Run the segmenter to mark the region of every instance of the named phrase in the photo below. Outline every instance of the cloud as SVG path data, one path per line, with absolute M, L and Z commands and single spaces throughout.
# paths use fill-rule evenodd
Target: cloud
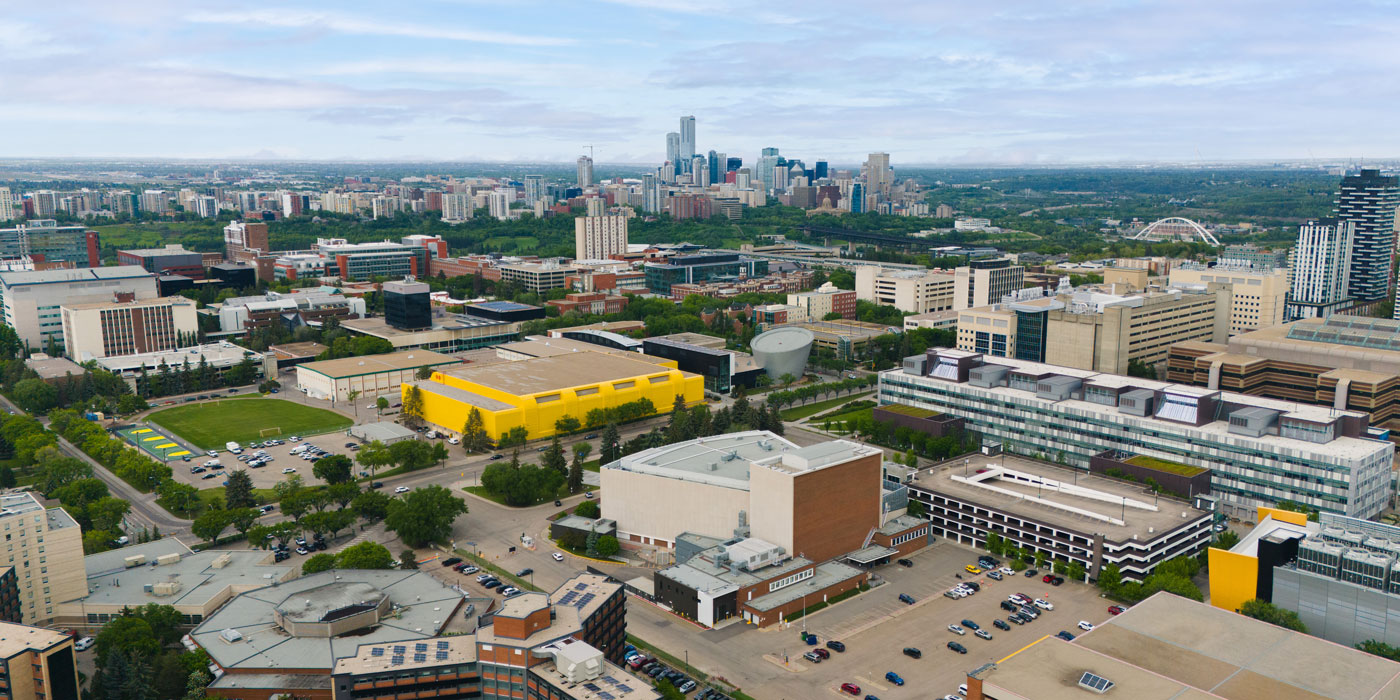
M 557 46 L 575 43 L 573 39 L 460 28 L 453 26 L 382 21 L 352 16 L 339 12 L 332 13 L 287 9 L 270 9 L 235 12 L 198 11 L 185 16 L 186 21 L 198 24 L 235 25 L 323 31 L 346 34 L 427 39 L 522 46 Z

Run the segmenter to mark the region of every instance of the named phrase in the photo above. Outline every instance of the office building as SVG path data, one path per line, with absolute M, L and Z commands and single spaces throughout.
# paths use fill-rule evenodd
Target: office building
M 0 568 L 9 567 L 14 573 L 0 576 L 0 610 L 5 620 L 33 625 L 51 624 L 55 617 L 55 605 L 88 594 L 83 576 L 74 575 L 84 571 L 82 537 L 78 523 L 62 508 L 46 509 L 35 493 L 25 491 L 0 494 L 0 529 L 6 536 L 6 549 L 0 562 Z
M 750 258 L 733 252 L 704 252 L 692 254 L 671 256 L 666 262 L 647 262 L 644 266 L 648 288 L 654 293 L 669 296 L 673 284 L 686 284 L 717 280 L 731 281 L 746 277 L 761 277 L 768 274 L 768 260 Z
M 614 409 L 623 404 L 647 398 L 658 414 L 669 413 L 678 395 L 691 405 L 703 397 L 703 378 L 676 370 L 674 362 L 639 355 L 626 357 L 605 353 L 575 354 L 485 365 L 472 365 L 433 373 L 431 379 L 403 385 L 405 393 L 415 386 L 423 397 L 423 421 L 452 433 L 460 433 L 473 407 L 481 412 L 486 432 L 495 440 L 514 428 L 525 427 L 530 439 L 552 436 L 558 420 L 570 416 L 595 428 L 589 413 Z
M 1256 507 L 1290 499 L 1321 510 L 1368 518 L 1384 510 L 1392 492 L 1390 471 L 1395 445 L 1372 437 L 1364 414 L 1209 389 L 983 355 L 959 350 L 935 349 L 927 354 L 906 359 L 904 368 L 880 373 L 879 404 L 902 404 L 961 417 L 986 442 L 999 442 L 1004 450 L 1021 454 L 1055 455 L 1055 460 L 1085 470 L 1093 457 L 1107 453 L 1144 457 L 1211 470 L 1211 492 L 1226 514 L 1252 514 Z
M 521 323 L 526 321 L 542 319 L 546 317 L 546 310 L 542 307 L 507 301 L 490 301 L 466 305 L 463 310 L 468 316 L 500 322 Z
M 1082 565 L 1090 579 L 1097 579 L 1102 568 L 1116 564 L 1125 579 L 1142 581 L 1161 562 L 1174 557 L 1200 554 L 1211 541 L 1213 513 L 1193 506 L 1189 499 L 1146 494 L 1141 484 L 1082 472 L 1072 468 L 1011 455 L 975 456 L 919 471 L 906 481 L 910 499 L 925 504 L 932 530 L 930 535 L 981 549 L 992 532 L 1014 546 L 1044 556 L 1049 563 Z
M 313 398 L 338 402 L 348 401 L 350 392 L 357 392 L 357 396 L 373 403 L 376 396 L 389 395 L 397 401 L 401 385 L 415 380 L 417 373 L 425 368 L 436 369 L 460 363 L 456 358 L 425 350 L 408 351 L 303 363 L 296 366 L 297 387 Z
M 628 245 L 628 223 L 626 215 L 593 215 L 574 218 L 576 251 L 575 260 L 606 260 L 615 255 L 626 254 Z
M 0 308 L 3 312 L 3 322 L 15 330 L 19 337 L 28 347 L 57 355 L 64 346 L 63 325 L 61 307 L 66 304 L 80 304 L 111 301 L 117 293 L 132 295 L 134 301 L 154 299 L 158 296 L 156 277 L 138 266 L 125 266 L 39 271 L 0 272 Z
M 208 267 L 206 273 L 209 279 L 217 282 L 217 286 L 238 289 L 244 289 L 255 287 L 257 282 L 257 271 L 255 267 L 241 263 L 220 263 Z
M 498 265 L 501 281 L 518 283 L 523 290 L 542 294 L 548 290 L 566 288 L 566 276 L 576 272 L 574 268 L 561 265 L 555 259 L 541 262 L 527 262 Z
M 891 186 L 893 181 L 893 174 L 890 168 L 888 153 L 870 153 L 865 164 L 865 181 L 867 188 L 867 194 L 875 196 L 882 200 L 889 198 Z
M 1359 304 L 1368 304 L 1388 299 L 1393 285 L 1393 267 L 1396 247 L 1395 220 L 1400 201 L 1400 179 L 1395 176 L 1382 176 L 1378 170 L 1362 169 L 1359 174 L 1343 177 L 1336 200 L 1335 217 L 1340 222 L 1350 222 L 1354 227 L 1350 244 L 1349 275 L 1345 294 Z M 1304 266 L 1295 253 L 1294 270 Z
M 682 116 L 679 121 L 679 139 L 678 162 L 682 164 L 686 172 L 690 172 L 696 152 L 696 121 L 694 116 Z
M 137 265 L 152 273 L 180 275 L 192 279 L 205 279 L 205 270 L 202 253 L 187 250 L 180 244 L 167 244 L 162 248 L 117 250 L 117 261 L 119 265 Z
M 385 319 L 390 326 L 402 329 L 418 329 L 427 328 L 432 325 L 432 316 L 429 286 L 425 283 L 400 281 L 383 283 L 381 291 L 384 297 Z
M 1213 284 L 1206 288 L 1154 290 L 1128 295 L 1111 294 L 1091 288 L 1071 289 L 1066 285 L 1052 296 L 1037 288 L 1027 288 L 995 305 L 957 312 L 958 349 L 999 357 L 1006 357 L 1110 373 L 1126 373 L 1132 361 L 1153 365 L 1165 362 L 1173 344 L 1189 341 L 1224 342 L 1229 332 L 1229 288 Z
M 459 223 L 473 218 L 474 211 L 470 195 L 463 193 L 443 193 L 442 198 L 442 221 L 450 223 Z
M 828 281 L 816 290 L 788 294 L 786 304 L 798 309 L 799 320 L 816 321 L 832 320 L 826 317 L 834 313 L 839 315 L 841 319 L 852 320 L 856 318 L 857 291 L 838 288 Z
M 585 293 L 567 293 L 563 299 L 546 301 L 546 306 L 558 309 L 561 315 L 573 312 L 597 315 L 619 313 L 627 307 L 628 297 L 618 294 L 612 294 L 605 292 L 587 292 Z
M 1285 314 L 1287 320 L 1328 316 L 1351 305 L 1355 300 L 1349 296 L 1351 288 L 1350 277 L 1356 267 L 1350 257 L 1356 250 L 1355 239 L 1356 233 L 1355 222 L 1348 220 L 1324 219 L 1319 221 L 1310 221 L 1300 227 L 1291 267 L 1290 295 Z
M 262 327 L 280 324 L 293 328 L 310 323 L 322 322 L 331 316 L 341 320 L 364 317 L 366 313 L 365 300 L 359 297 L 348 297 L 330 288 L 324 287 L 283 293 L 269 291 L 261 295 L 230 298 L 218 305 L 218 313 L 221 330 L 226 332 L 239 331 L 252 332 Z
M 671 164 L 677 168 L 681 158 L 680 135 L 678 132 L 668 132 L 666 135 L 666 162 Z M 671 183 L 674 179 L 667 181 Z
M 138 300 L 119 294 L 116 300 L 93 303 L 64 303 L 60 309 L 66 355 L 80 362 L 105 357 L 172 350 L 193 342 L 198 332 L 196 301 L 182 297 L 161 297 Z
M 328 679 L 332 700 L 382 697 L 386 688 L 396 697 L 439 698 L 514 698 L 526 700 L 657 700 L 660 696 L 650 685 L 621 669 L 626 634 L 625 595 L 622 586 L 596 574 L 581 574 L 569 579 L 551 593 L 527 593 L 505 600 L 492 616 L 481 616 L 481 626 L 473 632 L 409 643 L 367 641 L 347 648 L 350 653 L 337 659 Z M 212 687 L 218 692 L 226 676 Z
M 579 156 L 576 167 L 577 169 L 576 180 L 580 188 L 588 188 L 594 186 L 593 159 L 588 156 Z
M 1400 666 L 1390 660 L 1161 591 L 1085 633 L 1078 630 L 1072 642 L 1048 634 L 1006 658 L 983 664 L 967 673 L 967 700 L 1081 700 L 1098 697 L 1142 699 L 1151 698 L 1194 700 L 1320 699 L 1393 698 L 1400 683 Z
M 692 343 L 674 336 L 643 339 L 641 351 L 650 356 L 674 361 L 681 371 L 701 376 L 704 380 L 704 389 L 726 395 L 735 385 L 754 386 L 761 369 L 750 355 L 725 349 L 722 341 L 717 345 Z M 675 334 L 679 336 L 693 336 L 697 334 Z
M 1170 284 L 1175 287 L 1202 286 L 1212 284 L 1229 285 L 1229 334 L 1234 335 L 1281 324 L 1285 319 L 1285 309 L 1289 292 L 1289 270 L 1281 268 L 1263 268 L 1233 267 L 1218 265 L 1212 269 L 1199 266 L 1177 266 L 1172 269 L 1169 276 Z
M 955 275 L 947 271 L 888 269 L 864 264 L 856 270 L 856 295 L 857 299 L 897 308 L 906 313 L 920 314 L 953 310 L 956 286 Z
M 349 244 L 345 239 L 319 239 L 312 251 L 321 258 L 326 273 L 344 280 L 368 280 L 378 277 L 401 278 L 411 276 L 423 276 L 427 274 L 429 257 L 445 257 L 446 245 L 439 237 L 431 237 L 432 245 L 406 239 L 400 242 L 386 241 Z M 287 270 L 296 270 L 295 256 L 284 256 L 277 261 L 278 276 L 282 278 Z
M 0 621 L 0 689 L 7 700 L 57 700 L 61 698 L 79 698 L 81 695 L 74 637 L 61 631 Z
M 1246 267 L 1262 270 L 1269 270 L 1288 267 L 1288 249 L 1277 249 L 1261 248 L 1252 243 L 1226 245 L 1218 259 L 1218 265 L 1230 267 Z
M 53 263 L 70 263 L 72 267 L 100 267 L 100 237 L 98 233 L 83 226 L 61 226 L 54 220 L 32 220 L 11 228 L 0 229 L 0 258 L 30 258 L 36 262 Z
M 163 368 L 174 370 L 187 366 L 192 370 L 198 370 L 203 364 L 220 382 L 228 372 L 245 361 L 251 363 L 256 377 L 264 374 L 263 355 L 224 341 L 147 353 L 103 357 L 95 360 L 100 367 L 125 379 L 136 394 L 147 394 L 151 390 L 145 383 L 150 380 L 162 381 Z
M 954 310 L 960 311 L 966 309 L 987 306 L 999 302 L 1007 295 L 1018 291 L 1024 287 L 1024 267 L 1012 264 L 1011 258 L 993 258 L 969 261 L 969 265 L 956 268 L 954 272 Z
M 389 342 L 396 350 L 403 351 L 423 349 L 444 353 L 455 353 L 497 345 L 518 340 L 520 335 L 520 323 L 498 321 L 461 314 L 434 315 L 432 327 L 422 329 L 400 329 L 389 325 L 384 318 L 353 318 L 341 322 L 342 327 L 355 334 L 381 338 Z
M 1170 349 L 1166 376 L 1168 381 L 1366 413 L 1375 430 L 1390 431 L 1393 439 L 1400 438 L 1400 321 L 1336 314 L 1326 319 L 1314 318 L 1257 330 L 1230 338 L 1228 344 L 1194 342 L 1177 344 Z

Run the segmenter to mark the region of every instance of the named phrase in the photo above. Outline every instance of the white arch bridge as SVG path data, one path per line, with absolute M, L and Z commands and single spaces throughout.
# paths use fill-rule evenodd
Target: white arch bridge
M 1153 222 L 1130 236 L 1131 240 L 1159 240 L 1163 238 L 1197 238 L 1201 241 L 1218 247 L 1221 243 L 1202 225 L 1192 220 L 1181 217 L 1168 217 Z

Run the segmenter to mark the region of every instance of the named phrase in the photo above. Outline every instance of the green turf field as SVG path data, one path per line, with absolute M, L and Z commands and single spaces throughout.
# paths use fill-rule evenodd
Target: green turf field
M 224 399 L 174 407 L 151 414 L 147 419 L 203 449 L 222 449 L 228 441 L 244 443 L 294 435 L 318 434 L 346 428 L 353 424 L 350 419 L 332 411 L 311 407 L 280 399 Z

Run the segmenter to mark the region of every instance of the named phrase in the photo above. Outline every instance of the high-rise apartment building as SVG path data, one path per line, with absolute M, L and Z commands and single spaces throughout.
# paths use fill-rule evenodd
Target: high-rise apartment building
M 1351 242 L 1350 271 L 1346 294 L 1357 304 L 1373 303 L 1388 298 L 1392 286 L 1395 249 L 1395 220 L 1400 201 L 1400 178 L 1380 175 L 1379 170 L 1363 169 L 1360 174 L 1344 177 L 1336 199 L 1336 218 L 1340 221 L 1350 221 L 1355 225 Z
M 284 217 L 293 217 L 300 216 L 310 208 L 309 195 L 294 193 L 282 193 L 282 212 Z
M 169 197 L 168 193 L 162 190 L 145 190 L 140 197 L 140 208 L 144 212 L 163 214 L 169 211 Z
M 262 222 L 253 222 L 233 221 L 223 229 L 226 249 L 225 258 L 231 261 L 241 261 L 241 256 L 262 254 L 270 251 L 268 228 L 267 224 Z
M 34 209 L 34 216 L 39 217 L 51 217 L 57 212 L 59 203 L 58 196 L 55 192 L 47 190 L 41 190 L 32 194 L 30 198 Z
M 661 209 L 660 192 L 657 174 L 651 173 L 645 173 L 642 178 L 643 210 L 649 213 L 658 213 Z
M 969 266 L 955 268 L 955 286 L 954 311 L 986 306 L 1000 302 L 1004 297 L 1021 289 L 1024 281 L 1024 267 L 1011 264 L 1010 258 L 999 258 L 972 261 Z M 853 212 L 859 199 L 853 186 L 852 202 Z
M 924 270 L 888 270 L 872 266 L 862 266 L 856 270 L 856 294 L 858 299 L 895 307 L 904 312 L 919 314 L 953 310 L 956 284 L 954 273 L 944 271 Z
M 174 350 L 194 343 L 198 328 L 194 301 L 183 297 L 175 296 L 140 300 L 128 299 L 104 302 L 64 304 L 60 310 L 63 326 L 65 353 L 78 363 L 94 359 Z
M 679 160 L 686 164 L 687 168 L 691 167 L 693 158 L 696 154 L 696 121 L 694 116 L 682 116 L 679 121 Z
M 875 195 L 881 199 L 888 199 L 893 178 L 889 163 L 889 153 L 870 153 L 865 165 L 866 184 L 868 189 L 868 194 Z
M 442 220 L 449 223 L 461 222 L 472 218 L 474 213 L 470 196 L 464 193 L 443 193 L 442 198 L 442 209 L 443 213 Z
M 1351 220 L 1324 219 L 1309 222 L 1299 227 L 1299 235 L 1293 254 L 1291 289 L 1286 315 L 1288 320 L 1327 316 L 1351 303 L 1348 291 L 1351 287 L 1350 276 L 1358 270 L 1351 257 L 1360 250 L 1354 243 L 1355 222 Z
M 775 176 L 780 158 L 778 148 L 769 147 L 762 149 L 761 154 L 758 160 L 756 176 L 765 193 L 775 188 Z
M 710 181 L 708 160 L 705 156 L 697 155 L 692 158 L 691 171 L 692 184 L 701 187 L 707 187 Z
M 499 220 L 505 220 L 509 215 L 509 207 L 510 201 L 504 193 L 500 192 L 492 192 L 487 194 L 487 200 L 489 215 Z
M 580 156 L 577 161 L 577 171 L 576 175 L 578 185 L 583 188 L 587 188 L 593 186 L 594 182 L 593 165 L 593 159 L 588 156 Z
M 54 605 L 88 595 L 80 526 L 63 508 L 46 509 L 36 496 L 28 491 L 0 495 L 0 530 L 6 537 L 6 550 L 0 553 L 0 567 L 14 567 L 22 623 L 37 625 L 49 624 L 54 618 Z
M 7 187 L 0 187 L 0 222 L 9 221 L 15 218 L 15 211 L 14 207 L 15 203 L 11 190 Z
M 532 205 L 545 197 L 545 190 L 543 184 L 543 179 L 541 175 L 526 175 L 524 179 L 524 193 L 526 203 Z
M 626 253 L 628 240 L 627 217 L 620 215 L 605 215 L 579 217 L 575 217 L 576 260 L 590 260 L 607 259 L 611 256 Z
M 4 679 L 0 693 L 8 700 L 55 700 L 80 697 L 79 675 L 76 661 L 75 638 L 64 631 L 0 622 L 0 678 Z

